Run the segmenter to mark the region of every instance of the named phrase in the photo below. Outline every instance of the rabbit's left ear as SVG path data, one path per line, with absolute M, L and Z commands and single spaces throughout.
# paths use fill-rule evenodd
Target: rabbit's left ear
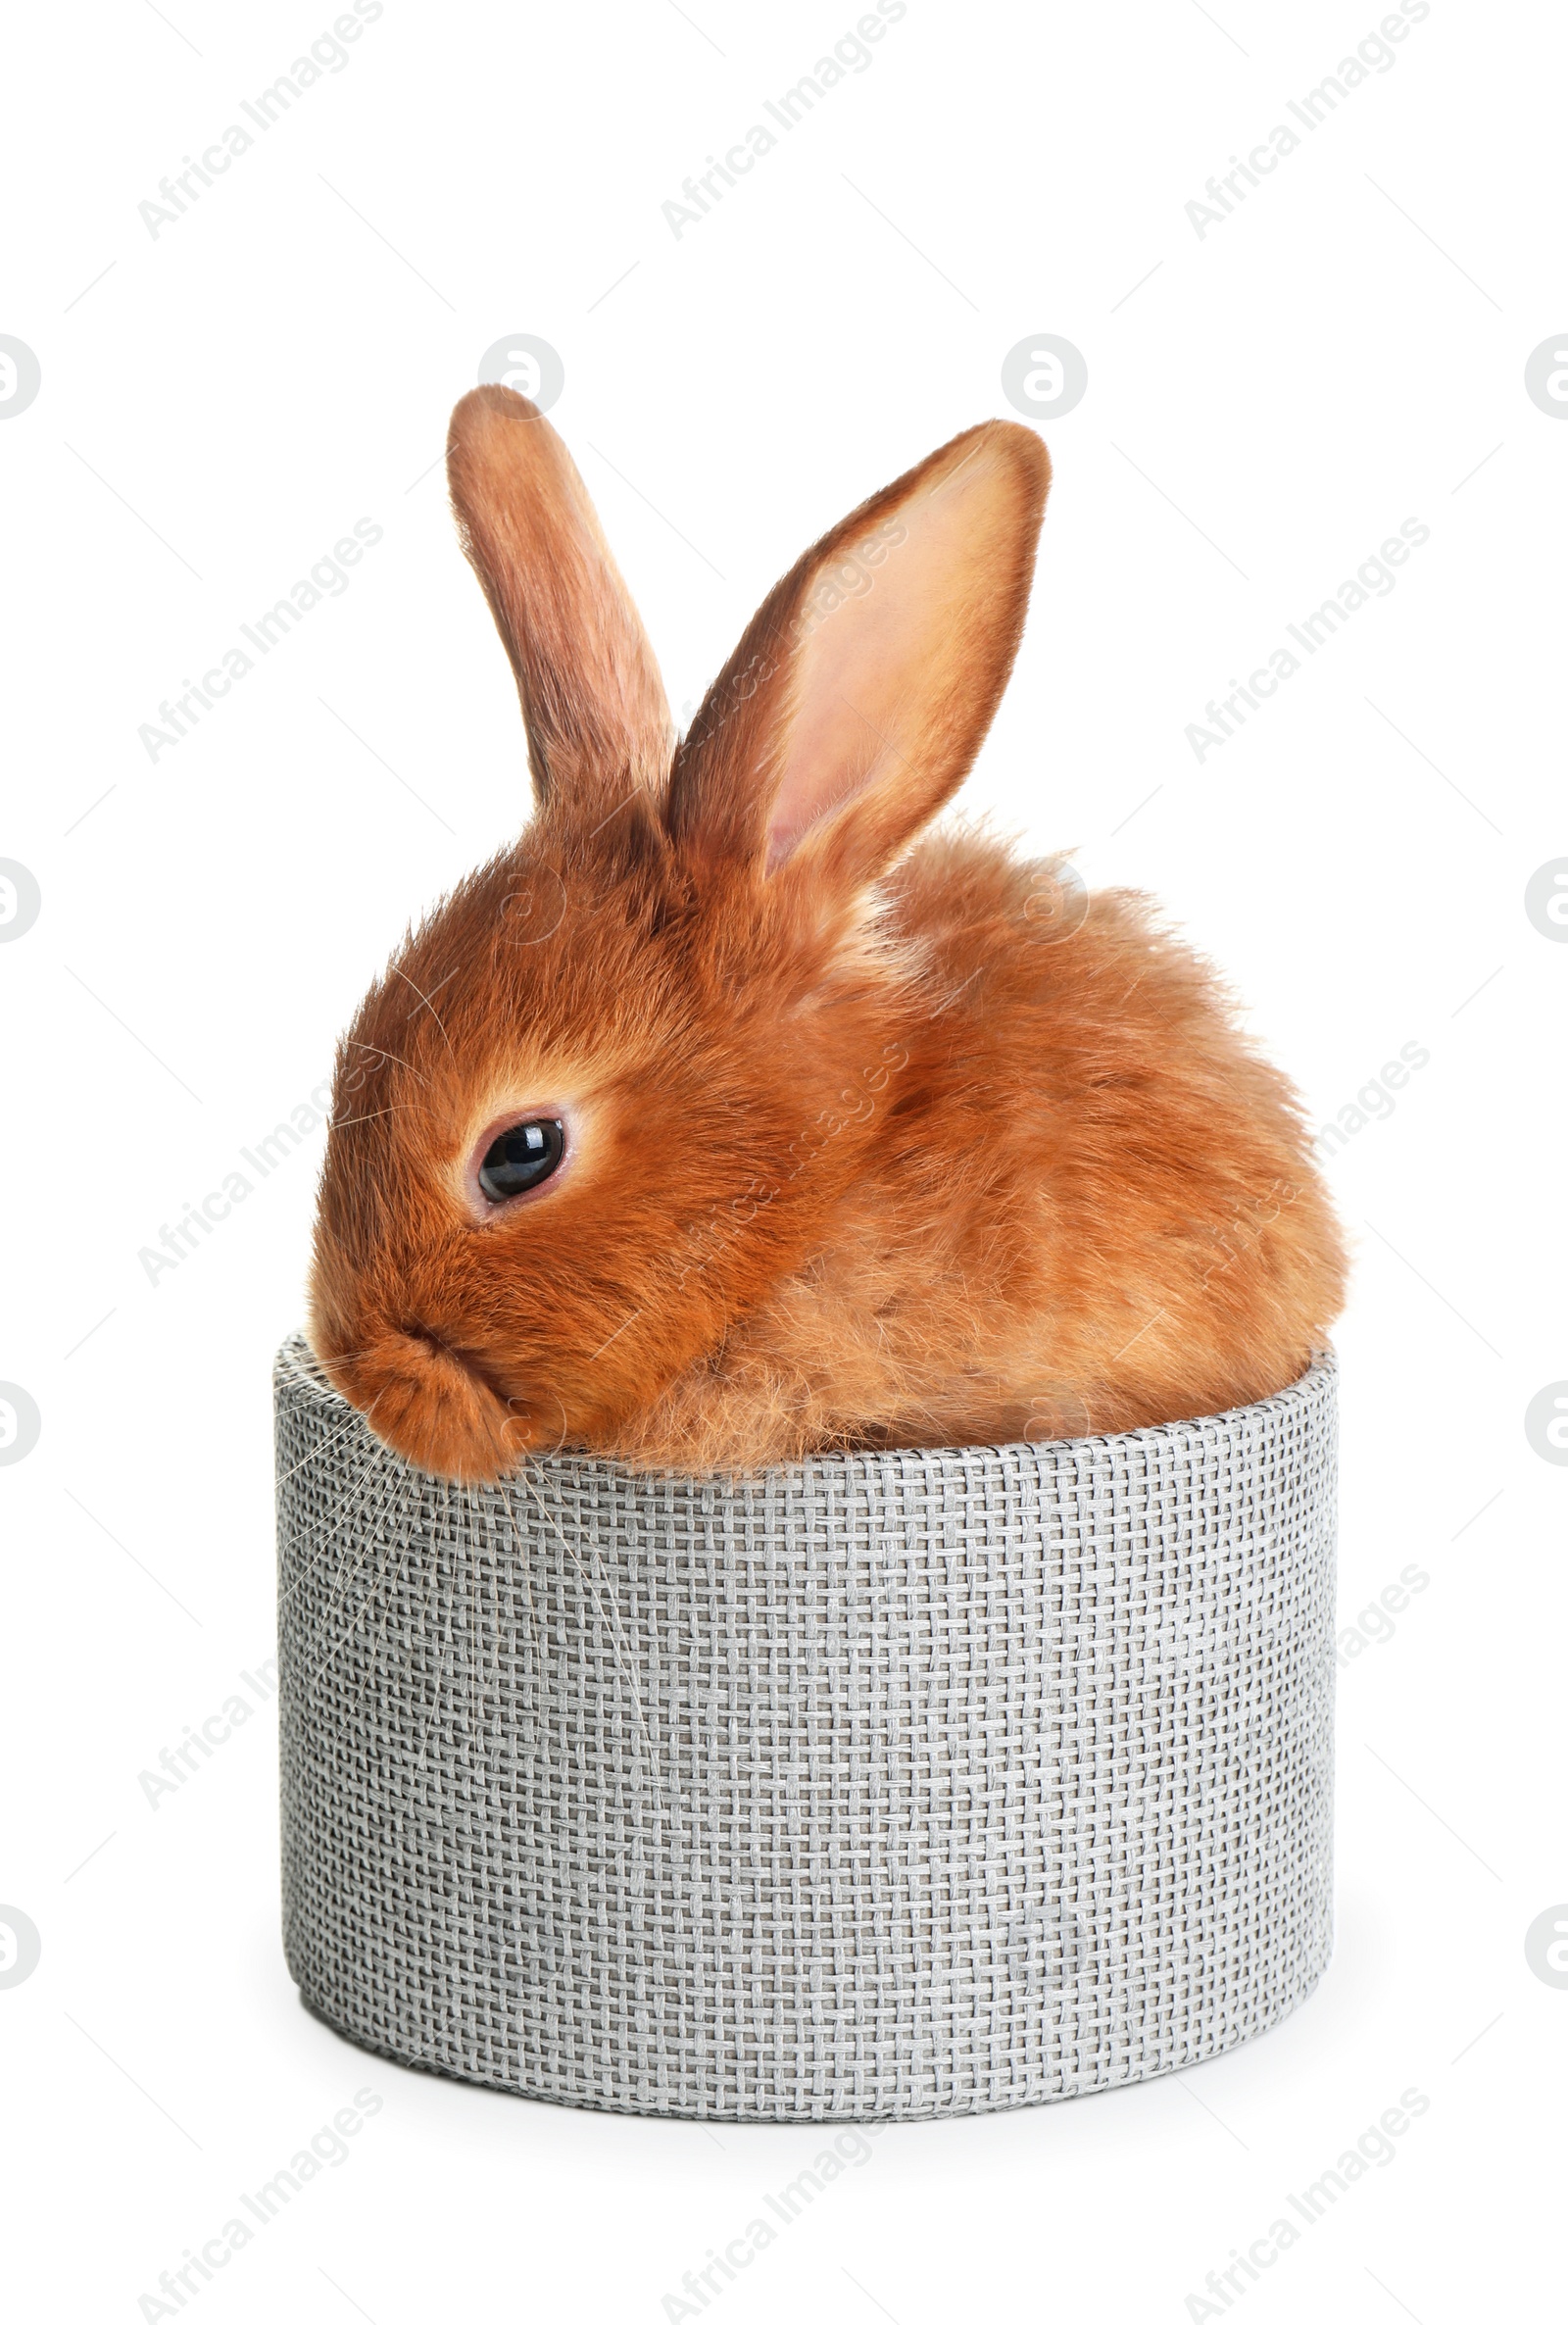
M 448 442 L 448 484 L 463 545 L 478 575 L 514 668 L 523 709 L 534 786 L 540 807 L 598 823 L 637 790 L 662 790 L 676 740 L 662 679 L 639 616 L 605 541 L 586 488 L 561 438 L 531 403 L 503 385 L 485 385 L 466 395 L 453 412 Z
M 1051 468 L 1042 440 L 1024 426 L 992 420 L 961 435 L 856 511 L 805 556 L 765 600 L 701 709 L 677 756 L 665 813 L 677 843 L 702 855 L 740 860 L 760 875 L 789 873 L 823 892 L 853 892 L 875 878 L 960 784 L 992 720 L 1021 634 Z

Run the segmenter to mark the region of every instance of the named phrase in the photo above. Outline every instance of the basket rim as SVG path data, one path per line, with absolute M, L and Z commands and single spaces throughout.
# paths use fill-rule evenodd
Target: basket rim
M 793 1462 L 749 1469 L 691 1471 L 663 1468 L 638 1468 L 594 1453 L 575 1451 L 524 1456 L 514 1470 L 490 1487 L 463 1489 L 489 1493 L 511 1490 L 532 1471 L 572 1479 L 589 1472 L 634 1484 L 730 1490 L 774 1485 L 788 1487 L 820 1478 L 825 1469 L 851 1476 L 869 1464 L 907 1461 L 970 1464 L 1033 1459 L 1102 1459 L 1123 1448 L 1200 1444 L 1214 1435 L 1322 1400 L 1337 1384 L 1339 1360 L 1331 1345 L 1316 1352 L 1306 1369 L 1295 1380 L 1263 1400 L 1218 1411 L 1128 1430 L 1065 1438 L 827 1450 Z M 424 1475 L 376 1437 L 362 1413 L 331 1385 L 303 1328 L 297 1328 L 277 1348 L 272 1373 L 274 1394 L 301 1393 L 331 1410 L 334 1419 L 357 1423 L 373 1439 L 379 1456 L 416 1476 Z

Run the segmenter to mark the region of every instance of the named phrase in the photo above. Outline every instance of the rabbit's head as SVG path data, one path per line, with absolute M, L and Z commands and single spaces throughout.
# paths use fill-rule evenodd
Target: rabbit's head
M 1049 470 L 1043 444 L 1026 428 L 993 421 L 959 436 L 836 525 L 769 593 L 678 747 L 656 664 L 574 466 L 549 423 L 515 393 L 491 385 L 466 396 L 452 418 L 448 466 L 457 521 L 517 676 L 536 808 L 515 846 L 468 877 L 432 915 L 371 989 L 340 1049 L 311 1273 L 311 1338 L 332 1380 L 384 1441 L 418 1466 L 462 1482 L 498 1478 L 526 1451 L 602 1444 L 831 1237 L 831 1213 L 896 1090 L 900 986 L 915 966 L 879 931 L 875 882 L 961 782 L 1001 697 L 1019 638 Z

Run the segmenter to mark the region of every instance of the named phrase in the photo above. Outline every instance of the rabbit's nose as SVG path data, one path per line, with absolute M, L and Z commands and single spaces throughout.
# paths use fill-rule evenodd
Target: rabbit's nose
M 364 1415 L 373 1434 L 413 1465 L 447 1482 L 462 1484 L 493 1483 L 509 1473 L 535 1440 L 531 1417 L 490 1383 L 469 1357 L 421 1326 L 388 1331 L 351 1358 L 325 1360 L 332 1382 Z

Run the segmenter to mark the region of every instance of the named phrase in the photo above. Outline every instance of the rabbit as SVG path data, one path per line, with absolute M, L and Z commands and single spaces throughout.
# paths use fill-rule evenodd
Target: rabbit
M 650 646 L 567 450 L 530 402 L 490 384 L 456 406 L 447 456 L 454 516 L 517 678 L 536 807 L 518 841 L 456 887 L 374 983 L 339 1050 L 310 1279 L 309 1337 L 328 1377 L 382 1441 L 422 1470 L 465 1485 L 498 1481 L 529 1455 L 578 1451 L 642 1469 L 743 1472 L 827 1451 L 1049 1440 L 1197 1417 L 1272 1395 L 1304 1372 L 1342 1306 L 1343 1243 L 1290 1085 L 1244 1038 L 1218 979 L 1132 892 L 1085 894 L 1064 858 L 1035 864 L 982 831 L 925 828 L 960 786 L 991 721 L 1019 646 L 1051 467 L 1034 431 L 993 420 L 958 435 L 835 525 L 771 590 L 679 741 Z

